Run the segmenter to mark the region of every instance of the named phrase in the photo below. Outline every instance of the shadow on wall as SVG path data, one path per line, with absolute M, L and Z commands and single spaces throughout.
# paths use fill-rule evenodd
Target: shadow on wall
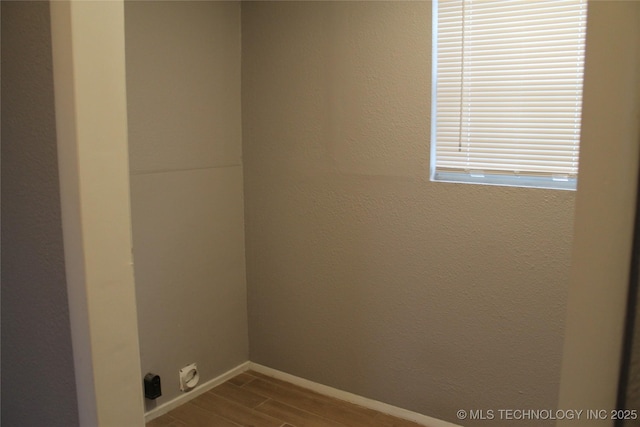
M 2 346 L 2 395 L 1 424 L 8 426 L 36 426 L 71 427 L 79 425 L 68 308 L 60 207 L 52 66 L 49 2 L 3 2 L 1 6 L 2 104 L 2 177 L 2 298 L 1 302 Z

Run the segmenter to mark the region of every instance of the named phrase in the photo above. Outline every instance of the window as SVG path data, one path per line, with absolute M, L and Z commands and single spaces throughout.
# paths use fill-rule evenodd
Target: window
M 547 188 L 575 189 L 577 184 L 587 4 L 585 0 L 532 1 L 528 0 L 434 0 L 433 102 L 432 123 L 431 180 Z

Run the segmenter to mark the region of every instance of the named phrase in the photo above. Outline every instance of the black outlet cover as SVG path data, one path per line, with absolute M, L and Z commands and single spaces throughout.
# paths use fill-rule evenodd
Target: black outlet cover
M 145 398 L 153 400 L 161 396 L 162 395 L 161 390 L 161 383 L 159 375 L 154 374 L 149 372 L 144 378 L 144 388 Z

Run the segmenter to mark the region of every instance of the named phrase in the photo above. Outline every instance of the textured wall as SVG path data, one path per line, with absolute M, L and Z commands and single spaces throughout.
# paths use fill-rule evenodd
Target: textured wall
M 574 192 L 438 183 L 429 182 L 431 4 L 427 2 L 250 2 L 242 5 L 242 111 L 251 360 L 306 378 L 456 423 L 455 409 L 554 408 L 557 402 L 572 232 Z M 467 421 L 469 427 L 487 423 Z M 522 421 L 519 426 L 541 425 Z
M 564 408 L 614 408 L 616 403 L 628 288 L 637 183 L 640 133 L 640 2 L 610 2 L 590 1 L 588 7 L 586 47 L 581 136 L 580 179 L 575 206 L 574 230 L 562 366 L 559 405 Z M 557 427 L 582 427 L 585 420 L 557 422 Z M 591 422 L 594 427 L 610 427 L 614 422 L 610 419 Z
M 8 2 L 2 1 L 2 154 L 2 398 L 2 425 L 8 427 L 39 426 L 78 426 L 78 420 L 64 264 L 57 162 L 49 10 L 48 2 Z
M 155 402 L 161 404 L 179 395 L 178 369 L 197 361 L 203 383 L 249 359 L 246 303 L 240 109 L 240 4 L 236 2 L 125 2 L 127 79 L 133 236 L 142 372 L 150 371 L 161 375 L 164 395 Z M 147 400 L 147 410 L 154 406 Z

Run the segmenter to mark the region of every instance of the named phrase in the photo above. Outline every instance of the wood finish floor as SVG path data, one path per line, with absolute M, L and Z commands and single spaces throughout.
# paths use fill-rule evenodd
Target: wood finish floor
M 147 423 L 147 427 L 321 427 L 425 427 L 420 424 L 398 418 L 340 400 L 319 394 L 310 390 L 252 371 L 246 371 L 162 416 Z

